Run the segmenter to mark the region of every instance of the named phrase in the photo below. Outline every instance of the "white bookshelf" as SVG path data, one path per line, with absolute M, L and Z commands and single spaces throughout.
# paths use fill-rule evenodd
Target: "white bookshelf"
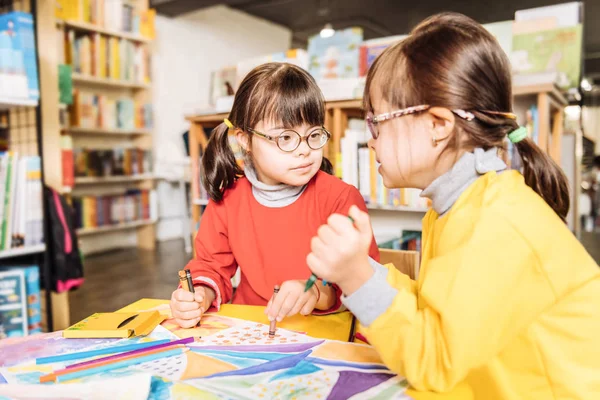
M 17 107 L 35 107 L 38 105 L 38 101 L 34 100 L 22 99 L 18 99 L 6 97 L 0 95 L 0 110 L 5 110 Z
M 96 234 L 104 233 L 108 233 L 133 229 L 143 226 L 152 225 L 156 223 L 157 220 L 147 219 L 145 220 L 135 221 L 118 224 L 110 225 L 106 225 L 98 227 L 88 228 L 81 228 L 76 231 L 79 236 L 86 236 Z
M 205 206 L 208 205 L 209 200 L 207 199 L 194 199 L 193 202 L 194 206 L 195 205 Z
M 40 244 L 38 245 L 25 247 L 21 247 L 0 251 L 0 259 L 4 259 L 8 258 L 21 256 L 38 254 L 44 252 L 46 248 L 45 244 Z

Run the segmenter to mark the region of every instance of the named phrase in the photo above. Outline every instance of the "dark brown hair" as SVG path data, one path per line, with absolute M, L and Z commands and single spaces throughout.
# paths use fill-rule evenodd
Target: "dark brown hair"
M 235 127 L 241 129 L 254 128 L 261 120 L 280 124 L 286 128 L 292 128 L 306 123 L 311 126 L 323 126 L 325 117 L 324 98 L 317 84 L 311 75 L 300 67 L 285 63 L 267 63 L 254 68 L 242 81 L 237 91 L 232 108 L 228 118 Z M 203 157 L 203 183 L 210 197 L 215 201 L 221 201 L 225 190 L 231 187 L 237 178 L 243 176 L 243 172 L 237 163 L 228 141 L 228 127 L 222 123 L 213 130 Z M 332 175 L 333 171 L 331 163 L 324 156 L 320 169 Z
M 486 150 L 494 147 L 503 148 L 506 136 L 519 126 L 515 120 L 488 112 L 511 112 L 512 106 L 511 70 L 509 60 L 495 38 L 481 25 L 468 17 L 455 13 L 441 13 L 427 19 L 417 26 L 406 39 L 385 50 L 376 60 L 370 70 L 366 82 L 364 104 L 366 110 L 372 110 L 372 92 L 375 88 L 392 107 L 403 108 L 424 104 L 451 109 L 462 109 L 472 112 L 476 117 L 471 123 L 456 117 L 456 129 L 463 131 L 464 135 L 453 135 L 449 144 L 457 149 L 461 147 L 471 150 L 477 146 Z M 569 209 L 569 197 L 567 180 L 559 166 L 528 137 L 515 145 L 523 161 L 525 182 L 548 203 L 564 221 Z M 466 139 L 459 143 L 459 138 Z

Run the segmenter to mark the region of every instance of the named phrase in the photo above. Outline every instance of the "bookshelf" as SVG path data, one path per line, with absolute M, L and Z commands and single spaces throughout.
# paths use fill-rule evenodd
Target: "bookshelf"
M 153 42 L 151 38 L 144 37 L 140 35 L 127 32 L 123 32 L 105 28 L 91 23 L 77 21 L 57 19 L 57 27 L 64 27 L 79 31 L 103 34 L 103 35 L 115 37 L 129 40 L 141 43 L 148 43 Z
M 0 251 L 0 259 L 6 259 L 23 256 L 34 255 L 43 253 L 47 250 L 45 244 L 40 244 L 38 245 L 25 247 L 15 248 L 8 250 Z
M 151 85 L 149 84 L 124 80 L 115 79 L 107 78 L 103 78 L 81 74 L 82 73 L 72 73 L 72 79 L 74 84 L 86 84 L 92 86 L 98 86 L 106 88 L 119 88 L 126 89 L 141 90 L 150 89 Z
M 80 236 L 85 236 L 97 234 L 114 232 L 135 229 L 139 227 L 144 226 L 152 225 L 156 224 L 156 220 L 147 219 L 149 220 L 135 221 L 113 225 L 104 226 L 91 228 L 82 228 L 77 230 L 77 234 Z
M 104 128 L 95 128 L 73 127 L 65 128 L 64 127 L 63 131 L 71 136 L 76 135 L 101 136 L 112 136 L 131 137 L 147 135 L 151 135 L 153 133 L 149 130 L 145 129 L 135 129 L 131 130 L 127 129 L 122 129 L 114 128 L 116 129 Z
M 392 206 L 373 204 L 368 204 L 367 209 L 371 210 L 394 211 L 398 212 L 419 213 L 425 213 L 429 210 L 426 208 L 415 207 L 403 206 Z
M 31 100 L 17 99 L 0 96 L 0 111 L 4 111 L 19 107 L 35 107 L 39 104 L 37 101 Z
M 149 8 L 149 0 L 115 0 L 100 2 L 90 1 L 93 10 L 104 5 L 104 11 L 86 13 L 73 9 L 64 0 L 52 0 L 54 7 L 51 20 L 54 32 L 53 38 L 49 39 L 56 53 L 51 56 L 57 64 L 71 65 L 72 71 L 70 76 L 73 92 L 73 104 L 54 109 L 56 114 L 61 116 L 60 128 L 52 143 L 52 151 L 60 152 L 59 164 L 68 170 L 75 169 L 78 161 L 77 154 L 84 150 L 84 164 L 92 164 L 87 154 L 98 151 L 114 153 L 115 163 L 117 159 L 117 150 L 132 148 L 145 152 L 152 150 L 152 84 L 150 78 L 150 70 L 154 31 L 153 26 L 153 13 Z M 113 175 L 105 176 L 85 167 L 87 176 L 66 177 L 62 174 L 58 177 L 56 186 L 76 204 L 85 197 L 89 198 L 122 195 L 131 191 L 152 192 L 155 188 L 155 178 L 150 167 L 142 170 L 124 173 L 111 168 Z M 155 224 L 146 219 L 131 221 L 126 216 L 123 223 L 107 224 L 108 219 L 98 211 L 98 226 L 87 226 L 77 231 L 80 238 L 82 252 L 86 254 L 101 252 L 132 242 L 132 235 L 136 236 L 134 242 L 142 249 L 155 249 Z M 103 235 L 103 241 L 93 239 L 98 233 Z M 58 77 L 54 77 L 54 81 L 57 85 Z M 136 211 L 137 218 L 143 218 Z
M 122 183 L 144 181 L 150 181 L 155 179 L 154 175 L 148 174 L 142 174 L 144 175 L 121 176 L 92 177 L 75 177 L 75 185 L 98 185 L 103 184 Z
M 24 221 L 27 228 L 33 216 L 37 227 L 35 240 L 31 244 L 31 230 L 22 231 L 12 228 L 12 244 L 8 231 L 3 232 L 3 238 L 9 240 L 4 249 L 0 251 L 0 266 L 26 271 L 25 265 L 36 265 L 39 271 L 41 292 L 29 293 L 29 285 L 27 291 L 28 304 L 31 299 L 39 299 L 40 310 L 36 313 L 28 307 L 26 318 L 30 333 L 35 333 L 43 323 L 46 332 L 55 329 L 57 298 L 52 292 L 52 257 L 50 249 L 46 245 L 46 240 L 49 236 L 48 214 L 43 199 L 42 184 L 48 171 L 44 167 L 47 160 L 43 159 L 42 145 L 43 139 L 42 131 L 43 86 L 40 80 L 41 71 L 42 46 L 37 38 L 33 47 L 35 54 L 35 61 L 29 60 L 28 68 L 34 71 L 37 79 L 36 95 L 32 96 L 32 75 L 27 72 L 26 85 L 29 94 L 27 99 L 23 96 L 8 96 L 6 92 L 0 93 L 0 128 L 3 145 L 11 151 L 14 159 L 25 160 L 36 160 L 36 171 L 29 169 L 29 163 L 12 164 L 13 168 L 19 165 L 19 170 L 25 172 L 21 181 L 18 176 L 14 181 L 25 189 L 20 194 L 17 186 L 13 191 L 3 177 L 2 187 L 4 212 L 1 219 L 7 221 L 9 216 L 25 215 Z M 0 0 L 0 14 L 15 12 L 23 12 L 31 15 L 31 27 L 17 26 L 20 35 L 31 37 L 40 34 L 40 22 L 36 11 L 40 6 L 36 0 Z M 39 190 L 39 196 L 32 191 L 28 192 L 34 186 L 29 186 L 29 173 L 35 173 L 35 191 Z M 22 244 L 15 244 L 15 232 L 26 232 Z M 11 161 L 2 167 L 3 175 L 7 179 Z M 36 330 L 32 330 L 31 319 L 34 315 L 38 320 Z M 14 198 L 15 207 L 6 207 L 9 198 Z M 28 50 L 19 47 L 18 51 L 24 53 Z M 7 153 L 0 158 L 6 159 Z
M 533 105 L 537 107 L 539 115 L 539 130 L 538 145 L 547 152 L 560 166 L 561 156 L 561 140 L 564 128 L 564 108 L 568 103 L 565 97 L 554 83 L 522 85 L 513 86 L 514 110 L 522 124 L 525 119 L 525 115 L 529 106 Z M 330 142 L 324 149 L 324 154 L 332 162 L 335 171 L 341 152 L 341 141 L 348 126 L 349 118 L 364 118 L 362 98 L 346 100 L 326 102 L 325 125 L 332 135 Z M 194 177 L 198 176 L 200 149 L 205 147 L 208 141 L 205 131 L 215 127 L 228 117 L 228 113 L 206 114 L 190 115 L 185 118 L 190 124 L 189 143 L 192 173 L 192 179 L 191 184 L 192 194 L 199 193 L 199 182 Z M 389 206 L 373 204 L 369 204 L 368 209 L 376 213 L 385 212 L 395 212 L 410 215 L 414 226 L 427 210 L 426 208 L 401 206 Z M 194 198 L 191 207 L 192 222 L 196 231 L 202 211 L 208 202 L 203 199 Z

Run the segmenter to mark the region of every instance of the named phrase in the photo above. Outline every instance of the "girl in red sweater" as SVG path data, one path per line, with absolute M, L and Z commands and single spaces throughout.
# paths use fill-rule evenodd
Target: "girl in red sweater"
M 366 211 L 364 200 L 356 188 L 331 175 L 332 166 L 323 155 L 323 148 L 331 137 L 323 126 L 325 117 L 324 99 L 314 79 L 304 70 L 291 64 L 267 63 L 256 68 L 248 74 L 239 87 L 228 119 L 214 129 L 203 157 L 204 183 L 211 199 L 203 214 L 195 245 L 196 256 L 187 266 L 194 279 L 195 295 L 180 288 L 173 292 L 170 305 L 173 315 L 182 328 L 195 326 L 208 309 L 231 301 L 235 304 L 267 305 L 266 312 L 271 320 L 299 314 L 338 312 L 341 305 L 339 288 L 318 283 L 304 293 L 306 280 L 312 275 L 306 263 L 311 239 L 333 213 L 347 213 L 353 204 Z M 237 164 L 228 140 L 229 135 L 235 135 L 246 157 L 243 171 Z M 231 279 L 239 266 L 241 270 L 241 281 L 233 296 Z M 373 239 L 369 255 L 377 260 L 380 255 Z M 270 301 L 275 284 L 282 286 L 274 301 Z

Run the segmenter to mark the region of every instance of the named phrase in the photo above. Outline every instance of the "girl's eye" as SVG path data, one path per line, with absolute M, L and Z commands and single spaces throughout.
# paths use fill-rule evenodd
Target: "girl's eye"
M 291 134 L 284 133 L 279 136 L 279 140 L 283 142 L 287 142 L 292 140 L 292 138 Z
M 311 139 L 315 140 L 320 138 L 321 136 L 321 132 L 315 132 L 311 134 L 309 139 Z

